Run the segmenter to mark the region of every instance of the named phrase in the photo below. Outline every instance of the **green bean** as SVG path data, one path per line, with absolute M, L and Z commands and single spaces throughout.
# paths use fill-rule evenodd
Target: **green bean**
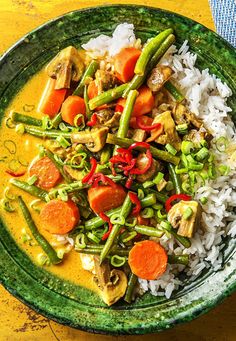
M 101 252 L 100 257 L 100 263 L 102 263 L 109 253 L 118 234 L 121 228 L 121 225 L 117 224 L 115 224 L 112 229 Z M 127 194 L 120 211 L 120 216 L 124 217 L 126 219 L 130 213 L 131 212 L 132 204 L 130 199 L 129 194 Z
M 99 63 L 97 62 L 98 61 L 92 60 L 86 69 L 80 81 L 80 82 L 75 90 L 74 89 L 73 95 L 75 95 L 82 96 L 83 94 L 84 86 L 87 84 L 88 80 L 92 79 L 99 66 Z
M 101 152 L 100 161 L 101 165 L 103 165 L 109 162 L 111 155 L 111 146 L 109 145 L 105 145 Z
M 19 204 L 23 215 L 26 222 L 33 236 L 38 243 L 49 258 L 50 262 L 53 264 L 57 264 L 61 262 L 62 260 L 58 257 L 56 252 L 49 243 L 44 237 L 45 236 L 41 235 L 36 226 L 32 218 L 29 210 L 22 198 L 23 197 L 19 196 L 18 199 Z
M 180 90 L 176 88 L 171 81 L 167 81 L 164 85 L 165 89 L 171 94 L 178 103 L 182 102 L 185 98 L 183 94 L 179 91 Z
M 63 132 L 58 130 L 49 130 L 49 131 L 41 129 L 42 128 L 33 127 L 29 126 L 25 126 L 25 132 L 26 132 L 32 135 L 43 138 L 56 138 L 59 136 L 61 136 L 68 139 L 71 137 L 71 134 L 67 132 Z
M 129 123 L 133 109 L 135 101 L 138 95 L 138 91 L 134 90 L 131 90 L 127 98 L 121 118 L 119 124 L 119 128 L 117 133 L 117 137 L 121 138 L 125 138 L 127 135 L 127 134 L 129 127 Z
M 164 233 L 163 231 L 159 230 L 156 228 L 143 225 L 136 225 L 134 228 L 135 231 L 141 234 L 154 237 L 160 238 Z
M 157 50 L 153 56 L 148 64 L 147 69 L 144 75 L 143 76 L 135 75 L 131 81 L 129 82 L 127 87 L 124 92 L 122 97 L 126 98 L 130 90 L 137 89 L 143 84 L 146 78 L 151 71 L 157 64 L 161 58 L 172 44 L 175 40 L 175 36 L 172 34 L 170 34 L 161 45 Z
M 114 88 L 100 94 L 89 101 L 89 106 L 91 110 L 93 110 L 99 106 L 109 103 L 115 100 L 116 99 L 121 97 L 123 93 L 127 86 L 126 82 L 125 84 L 123 84 Z
M 15 112 L 13 112 L 11 116 L 13 121 L 17 123 L 21 123 L 29 125 L 38 126 L 42 126 L 42 120 L 26 115 Z
M 150 149 L 151 152 L 154 158 L 160 159 L 164 161 L 172 163 L 176 165 L 179 163 L 180 159 L 179 157 L 172 155 L 169 153 L 165 151 L 157 149 L 157 148 L 151 146 Z M 118 137 L 113 134 L 108 133 L 106 143 L 111 144 L 117 145 L 124 148 L 128 148 L 128 147 L 135 142 L 131 139 Z M 144 150 L 143 148 L 139 147 L 136 148 L 139 150 Z
M 57 129 L 59 125 L 62 121 L 62 117 L 61 113 L 58 113 L 52 120 L 51 122 L 52 126 L 52 127 Z
M 124 301 L 128 302 L 126 303 L 131 303 L 134 290 L 138 280 L 138 278 L 135 274 L 131 273 L 129 279 L 125 295 L 124 297 Z
M 76 251 L 80 253 L 89 254 L 97 255 L 101 253 L 103 246 L 101 245 L 92 245 L 92 247 L 88 247 L 88 244 L 86 247 L 81 249 L 77 249 Z M 111 255 L 128 256 L 130 249 L 120 249 L 122 248 L 112 247 L 109 254 Z
M 189 256 L 187 255 L 168 255 L 168 263 L 171 264 L 179 264 L 188 265 L 189 260 Z
M 86 115 L 89 120 L 90 118 L 92 114 L 92 113 L 89 107 L 89 102 L 88 91 L 88 87 L 86 84 L 84 87 L 84 99 L 86 110 Z
M 180 178 L 178 174 L 176 174 L 175 169 L 175 168 L 172 164 L 168 164 L 168 168 L 170 177 L 174 186 L 174 187 L 176 194 L 180 194 L 182 191 L 182 186 Z
M 15 179 L 11 178 L 13 179 L 10 179 L 10 183 L 28 193 L 32 195 L 40 198 L 41 200 L 46 201 L 46 197 L 48 193 L 42 189 L 39 188 L 33 185 L 30 185 L 26 182 Z
M 62 166 L 59 162 L 58 163 L 54 157 L 54 154 L 50 151 L 46 149 L 45 148 L 45 153 L 48 158 L 50 158 L 50 159 L 59 171 L 62 176 L 67 183 L 70 183 L 71 181 L 71 179 L 67 176 L 65 172 L 64 173 L 63 164 Z
M 189 238 L 178 235 L 174 228 L 171 226 L 167 227 L 167 226 L 162 225 L 162 228 L 167 231 L 171 234 L 172 234 L 175 239 L 185 247 L 187 248 L 191 247 L 191 242 Z
M 156 51 L 163 42 L 169 35 L 173 33 L 173 29 L 166 29 L 148 42 L 146 44 L 143 49 L 141 54 L 137 61 L 135 66 L 134 73 L 141 76 L 145 74 L 146 67 L 148 63 Z
M 99 217 L 95 217 L 85 222 L 85 228 L 86 230 L 90 230 L 98 228 L 103 225 L 104 225 L 104 221 Z M 142 208 L 143 208 L 154 205 L 156 202 L 156 198 L 155 194 L 149 194 L 144 198 L 140 200 Z M 113 214 L 121 213 L 121 207 L 119 207 L 104 213 L 110 218 Z

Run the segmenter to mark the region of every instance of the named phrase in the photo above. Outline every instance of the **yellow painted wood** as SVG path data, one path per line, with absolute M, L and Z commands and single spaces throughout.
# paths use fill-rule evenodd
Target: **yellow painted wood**
M 0 285 L 0 341 L 45 341 L 57 340 L 64 341 L 78 340 L 83 341 L 135 341 L 139 340 L 150 341 L 167 341 L 171 340 L 176 341 L 183 341 L 187 340 L 196 341 L 232 341 L 236 340 L 236 295 L 231 296 L 225 302 L 209 313 L 190 323 L 178 326 L 171 330 L 158 334 L 143 336 L 116 337 L 95 335 L 75 330 L 66 326 L 62 326 L 39 315 L 21 303 L 12 296 Z M 112 1 L 102 1 L 94 0 L 88 1 L 66 0 L 0 0 L 0 55 L 23 35 L 39 25 L 54 17 L 75 9 L 83 8 L 97 5 L 113 3 L 118 4 L 122 2 L 116 0 Z M 207 0 L 135 0 L 128 3 L 147 5 L 167 9 L 181 14 L 200 22 L 209 28 L 214 29 L 213 21 Z

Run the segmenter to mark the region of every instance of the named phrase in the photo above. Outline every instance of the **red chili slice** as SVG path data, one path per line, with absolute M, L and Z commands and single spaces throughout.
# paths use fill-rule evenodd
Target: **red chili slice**
M 116 104 L 115 108 L 115 112 L 119 112 L 122 113 L 124 109 L 124 107 L 122 105 L 118 104 Z
M 173 205 L 171 205 L 173 201 L 178 200 L 176 199 L 187 201 L 191 200 L 192 198 L 191 196 L 184 194 L 177 194 L 173 195 L 169 198 L 166 200 L 165 204 L 165 208 L 168 213 L 172 206 Z
M 159 129 L 163 126 L 162 125 L 161 123 L 157 123 L 152 125 L 145 125 L 143 122 L 143 117 L 141 116 L 137 117 L 136 116 L 136 121 L 138 128 L 139 128 L 146 131 L 150 131 L 155 129 Z
M 95 174 L 91 177 L 90 177 L 89 181 L 86 182 L 91 185 L 92 185 L 93 188 L 97 187 L 99 183 L 100 182 L 101 182 L 105 185 L 111 185 L 109 186 L 114 187 L 116 185 L 115 182 L 108 177 L 106 176 L 102 173 L 97 173 Z
M 146 149 L 150 149 L 150 145 L 146 142 L 137 142 L 133 143 L 133 144 L 129 146 L 128 150 L 130 151 L 138 147 L 141 147 Z
M 6 170 L 6 173 L 14 177 L 19 177 L 23 176 L 26 172 L 27 171 L 23 171 L 19 173 L 14 172 L 10 170 Z
M 132 203 L 136 205 L 134 209 L 133 209 L 131 214 L 135 216 L 137 216 L 141 210 L 141 203 L 137 195 L 138 194 L 132 193 L 134 192 L 129 192 L 129 197 Z
M 152 155 L 149 149 L 148 149 L 146 153 L 146 155 L 148 159 L 147 165 L 143 169 L 135 168 L 131 169 L 130 174 L 137 174 L 137 175 L 146 173 L 148 170 L 152 165 L 153 160 Z
M 129 189 L 131 188 L 133 181 L 134 180 L 130 177 L 129 177 L 126 182 L 125 185 L 126 188 Z
M 97 115 L 95 112 L 91 117 L 90 121 L 88 121 L 86 125 L 90 127 L 95 126 L 97 122 Z
M 94 174 L 96 170 L 97 164 L 97 163 L 96 159 L 92 158 L 90 158 L 90 162 L 91 166 L 90 172 L 82 179 L 82 183 L 87 183 Z
M 99 213 L 99 215 L 101 219 L 109 224 L 109 230 L 102 236 L 102 240 L 106 240 L 109 236 L 113 227 L 113 226 L 110 221 L 110 219 L 104 212 L 100 212 L 102 213 Z

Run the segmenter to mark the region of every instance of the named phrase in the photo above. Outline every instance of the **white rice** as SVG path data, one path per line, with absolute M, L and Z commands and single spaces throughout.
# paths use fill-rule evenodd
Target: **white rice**
M 205 125 L 214 137 L 212 144 L 212 151 L 215 155 L 217 165 L 223 164 L 230 166 L 231 170 L 228 176 L 221 176 L 214 180 L 206 181 L 205 185 L 196 190 L 195 200 L 199 200 L 203 196 L 208 198 L 207 204 L 203 206 L 202 220 L 204 229 L 199 229 L 191 240 L 192 244 L 188 249 L 165 235 L 160 239 L 160 243 L 164 246 L 169 254 L 188 254 L 190 258 L 189 266 L 185 268 L 181 265 L 168 265 L 167 271 L 157 280 L 151 281 L 139 279 L 140 285 L 144 292 L 150 290 L 153 295 L 170 297 L 173 291 L 182 285 L 177 276 L 180 271 L 184 270 L 191 280 L 196 279 L 205 268 L 212 268 L 216 270 L 221 267 L 222 259 L 223 237 L 228 235 L 232 238 L 236 238 L 236 213 L 232 211 L 236 206 L 236 151 L 236 134 L 234 125 L 227 114 L 232 110 L 227 105 L 227 98 L 233 95 L 229 87 L 214 75 L 210 75 L 208 69 L 200 70 L 195 67 L 197 56 L 189 51 L 188 43 L 186 40 L 178 51 L 173 45 L 162 59 L 161 63 L 170 65 L 174 71 L 174 80 L 186 97 L 190 111 L 203 120 Z M 82 47 L 96 56 L 114 56 L 121 48 L 136 45 L 137 41 L 133 32 L 133 25 L 125 23 L 118 26 L 111 37 L 101 36 L 91 40 Z M 220 153 L 216 148 L 214 143 L 220 136 L 225 136 L 230 143 L 227 153 Z M 234 158 L 232 155 L 234 150 Z

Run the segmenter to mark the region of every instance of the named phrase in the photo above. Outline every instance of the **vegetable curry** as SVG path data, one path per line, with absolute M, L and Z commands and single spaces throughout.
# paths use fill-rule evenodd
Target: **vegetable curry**
M 32 257 L 33 261 L 62 277 L 73 281 L 98 292 L 106 304 L 111 305 L 122 298 L 129 303 L 140 294 L 138 279 L 154 280 L 164 274 L 169 263 L 188 265 L 187 254 L 169 255 L 160 242 L 162 236 L 172 237 L 186 248 L 190 247 L 195 230 L 200 227 L 201 208 L 199 203 L 192 199 L 197 176 L 203 177 L 204 172 L 214 177 L 214 163 L 209 151 L 211 136 L 199 119 L 187 109 L 184 97 L 171 80 L 173 72 L 169 66 L 160 64 L 161 58 L 173 43 L 175 39 L 172 29 L 166 29 L 142 47 L 123 48 L 113 59 L 93 58 L 90 53 L 80 52 L 74 47 L 69 46 L 59 52 L 47 66 L 30 80 L 12 102 L 6 113 L 6 120 L 1 132 L 1 188 L 5 189 L 2 201 L 3 217 L 19 245 Z

